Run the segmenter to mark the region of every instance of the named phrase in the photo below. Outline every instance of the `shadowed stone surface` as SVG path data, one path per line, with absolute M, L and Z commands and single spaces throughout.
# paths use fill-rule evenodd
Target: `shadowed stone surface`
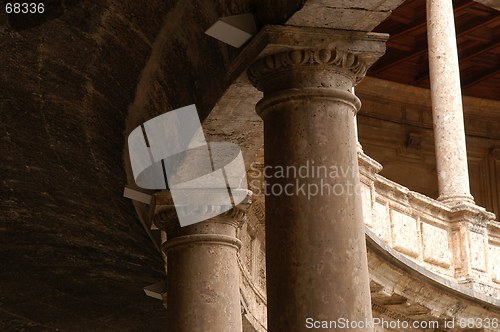
M 230 81 L 229 68 L 239 52 L 204 35 L 203 31 L 220 17 L 254 11 L 258 25 L 284 23 L 305 1 L 276 1 L 265 3 L 258 1 L 151 1 L 146 4 L 130 1 L 52 1 L 47 15 L 25 19 L 0 13 L 0 151 L 2 155 L 0 165 L 0 331 L 30 330 L 107 331 L 153 331 L 166 330 L 166 314 L 160 302 L 145 297 L 141 287 L 163 279 L 163 262 L 139 224 L 131 203 L 120 195 L 127 180 L 123 164 L 124 139 L 129 130 L 153 116 L 194 102 L 204 119 Z M 262 281 L 261 267 L 254 268 Z M 236 132 L 238 141 L 247 139 Z
M 156 1 L 145 7 L 133 2 L 103 2 L 92 4 L 74 1 L 60 6 L 58 13 L 32 22 L 2 15 L 0 34 L 1 59 L 0 92 L 1 179 L 0 200 L 1 247 L 0 252 L 0 329 L 4 331 L 28 330 L 78 330 L 153 329 L 164 320 L 162 307 L 142 294 L 142 287 L 161 278 L 161 261 L 138 224 L 130 203 L 121 197 L 124 179 L 121 150 L 123 143 L 123 120 L 134 94 L 136 82 L 170 3 Z
M 258 6 L 250 1 L 225 2 L 199 1 L 151 1 L 147 3 L 132 1 L 49 1 L 46 15 L 23 17 L 0 13 L 0 151 L 1 155 L 0 218 L 0 331 L 23 330 L 165 330 L 166 314 L 161 302 L 145 297 L 141 288 L 164 278 L 162 259 L 141 227 L 131 203 L 121 196 L 127 178 L 123 164 L 123 149 L 125 141 L 125 121 L 131 104 L 131 118 L 142 120 L 175 107 L 196 103 L 204 118 L 229 83 L 227 68 L 239 51 L 202 34 L 219 17 L 251 11 Z M 257 23 L 283 23 L 301 4 L 294 1 L 277 1 L 270 10 L 262 3 L 257 11 Z

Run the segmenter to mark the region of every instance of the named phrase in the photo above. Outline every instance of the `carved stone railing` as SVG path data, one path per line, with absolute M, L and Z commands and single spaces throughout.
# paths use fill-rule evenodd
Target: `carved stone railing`
M 471 287 L 474 291 L 496 297 L 500 296 L 500 224 L 495 219 L 495 215 L 476 205 L 467 203 L 452 208 L 438 201 L 418 193 L 389 180 L 378 174 L 382 169 L 381 165 L 360 152 L 359 160 L 364 219 L 367 226 L 371 230 L 391 247 L 419 265 L 448 279 Z
M 238 260 L 240 271 L 240 286 L 244 331 L 262 332 L 267 331 L 267 308 L 266 285 L 264 235 L 264 197 L 255 195 L 253 204 L 251 205 L 247 214 L 247 221 L 238 232 L 238 237 L 241 241 L 243 245 L 238 255 Z

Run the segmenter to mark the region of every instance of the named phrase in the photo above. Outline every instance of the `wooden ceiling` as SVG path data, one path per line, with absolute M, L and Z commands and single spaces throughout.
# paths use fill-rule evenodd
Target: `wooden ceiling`
M 462 93 L 469 96 L 500 100 L 500 12 L 496 10 L 473 1 L 458 0 L 453 2 L 455 13 L 456 29 L 460 66 Z M 394 11 L 390 17 L 378 26 L 374 31 L 389 33 L 390 37 L 388 42 L 386 55 L 375 64 L 369 71 L 370 76 L 416 86 L 429 88 L 429 77 L 427 43 L 426 14 L 426 0 L 408 0 Z

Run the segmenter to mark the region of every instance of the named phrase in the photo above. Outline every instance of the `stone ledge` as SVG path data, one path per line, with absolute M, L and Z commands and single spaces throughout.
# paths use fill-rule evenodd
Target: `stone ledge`
M 441 289 L 456 295 L 465 299 L 473 301 L 485 307 L 496 311 L 500 314 L 500 299 L 498 298 L 482 294 L 475 291 L 456 282 L 450 280 L 421 266 L 405 256 L 397 252 L 386 243 L 375 235 L 371 230 L 366 229 L 367 245 L 368 247 L 388 262 L 405 271 L 408 275 L 417 277 L 427 283 L 438 287 Z
M 377 174 L 381 169 L 376 162 L 360 152 L 359 160 L 363 199 L 363 206 L 366 225 L 375 232 L 392 248 L 422 267 L 454 282 L 463 284 L 470 288 L 486 294 L 495 295 L 500 294 L 500 227 L 495 220 L 494 214 L 477 205 L 465 202 L 457 206 L 451 207 L 424 195 L 414 192 L 403 186 Z

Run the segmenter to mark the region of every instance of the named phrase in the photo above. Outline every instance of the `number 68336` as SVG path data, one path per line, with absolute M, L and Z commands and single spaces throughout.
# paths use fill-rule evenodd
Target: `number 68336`
M 8 14 L 40 14 L 44 13 L 45 9 L 44 7 L 44 3 L 22 3 L 14 2 L 12 3 L 8 2 L 5 6 L 5 12 Z

